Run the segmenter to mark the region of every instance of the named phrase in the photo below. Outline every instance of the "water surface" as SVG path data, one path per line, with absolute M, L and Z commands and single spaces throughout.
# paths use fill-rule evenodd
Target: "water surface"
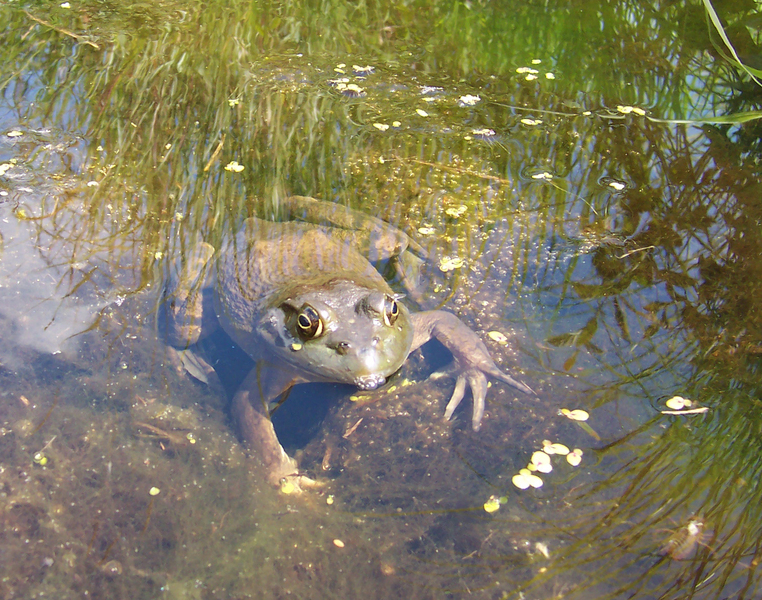
M 172 2 L 7 4 L 0 7 L 4 62 L 0 83 L 0 597 L 121 598 L 390 598 L 754 598 L 760 596 L 760 316 L 760 127 L 756 120 L 717 119 L 759 110 L 760 87 L 729 61 L 701 3 L 557 3 L 407 2 L 374 4 Z M 372 213 L 407 231 L 432 257 L 421 304 L 453 311 L 482 336 L 499 365 L 538 390 L 537 400 L 493 383 L 481 432 L 471 432 L 468 400 L 450 423 L 442 415 L 454 381 L 426 377 L 447 362 L 446 352 L 432 346 L 411 357 L 392 390 L 356 398 L 345 386 L 302 386 L 275 415 L 280 435 L 305 470 L 324 481 L 323 489 L 297 498 L 269 488 L 235 437 L 226 408 L 230 380 L 202 384 L 175 367 L 153 323 L 156 299 L 168 272 L 200 238 L 214 244 L 249 215 L 273 210 L 287 194 L 310 195 Z M 753 3 L 716 6 L 739 56 L 752 67 L 759 57 L 759 15 Z M 555 454 L 539 488 L 517 489 L 512 480 L 549 441 L 582 451 L 578 467 Z M 224 380 L 248 368 L 223 339 L 216 342 Z M 671 415 L 665 401 L 676 395 L 689 399 L 694 413 Z M 587 411 L 584 423 L 568 419 L 561 409 Z

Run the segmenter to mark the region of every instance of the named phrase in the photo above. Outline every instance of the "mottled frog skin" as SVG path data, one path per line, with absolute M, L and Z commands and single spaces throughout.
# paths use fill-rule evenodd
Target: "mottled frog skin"
M 282 203 L 286 218 L 282 223 L 249 217 L 239 233 L 224 242 L 219 251 L 202 242 L 177 270 L 165 294 L 169 342 L 177 348 L 186 349 L 218 325 L 257 362 L 234 396 L 232 409 L 242 439 L 262 461 L 273 484 L 288 482 L 298 489 L 313 482 L 299 472 L 295 461 L 282 449 L 270 420 L 269 405 L 295 384 L 320 381 L 347 383 L 368 391 L 378 387 L 404 363 L 410 353 L 434 337 L 452 353 L 457 381 L 444 415 L 449 420 L 469 385 L 473 398 L 472 428 L 478 431 L 483 416 L 488 375 L 528 394 L 534 391 L 497 368 L 480 338 L 453 314 L 440 310 L 411 313 L 372 265 L 371 260 L 399 260 L 414 244 L 404 233 L 382 221 L 335 204 L 304 197 L 290 197 Z

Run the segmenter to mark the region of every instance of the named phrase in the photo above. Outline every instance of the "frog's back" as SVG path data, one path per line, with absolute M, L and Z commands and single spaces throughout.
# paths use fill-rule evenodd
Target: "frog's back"
M 223 246 L 217 267 L 217 298 L 224 298 L 224 313 L 240 325 L 245 322 L 254 324 L 256 316 L 304 288 L 312 289 L 338 279 L 348 280 L 390 294 L 389 286 L 372 265 L 349 243 L 335 239 L 323 228 L 307 224 L 290 222 L 280 223 L 249 218 L 240 232 Z

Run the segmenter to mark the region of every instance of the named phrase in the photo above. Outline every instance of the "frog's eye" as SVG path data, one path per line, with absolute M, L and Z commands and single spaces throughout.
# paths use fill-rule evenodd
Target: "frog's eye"
M 399 306 L 395 299 L 387 296 L 385 300 L 384 307 L 384 311 L 383 316 L 385 325 L 390 326 L 394 324 L 398 317 L 400 312 Z
M 305 304 L 300 311 L 296 319 L 299 335 L 302 339 L 307 340 L 320 337 L 323 333 L 324 328 L 323 323 L 318 312 L 311 305 Z

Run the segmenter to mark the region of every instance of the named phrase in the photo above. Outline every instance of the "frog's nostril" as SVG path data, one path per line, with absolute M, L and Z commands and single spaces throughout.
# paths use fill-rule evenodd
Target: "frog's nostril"
M 379 345 L 381 341 L 380 337 L 376 336 L 374 336 L 371 340 L 371 345 L 374 346 L 374 347 Z
M 339 342 L 336 346 L 336 350 L 338 354 L 342 355 L 346 355 L 350 350 L 351 346 L 349 342 Z

